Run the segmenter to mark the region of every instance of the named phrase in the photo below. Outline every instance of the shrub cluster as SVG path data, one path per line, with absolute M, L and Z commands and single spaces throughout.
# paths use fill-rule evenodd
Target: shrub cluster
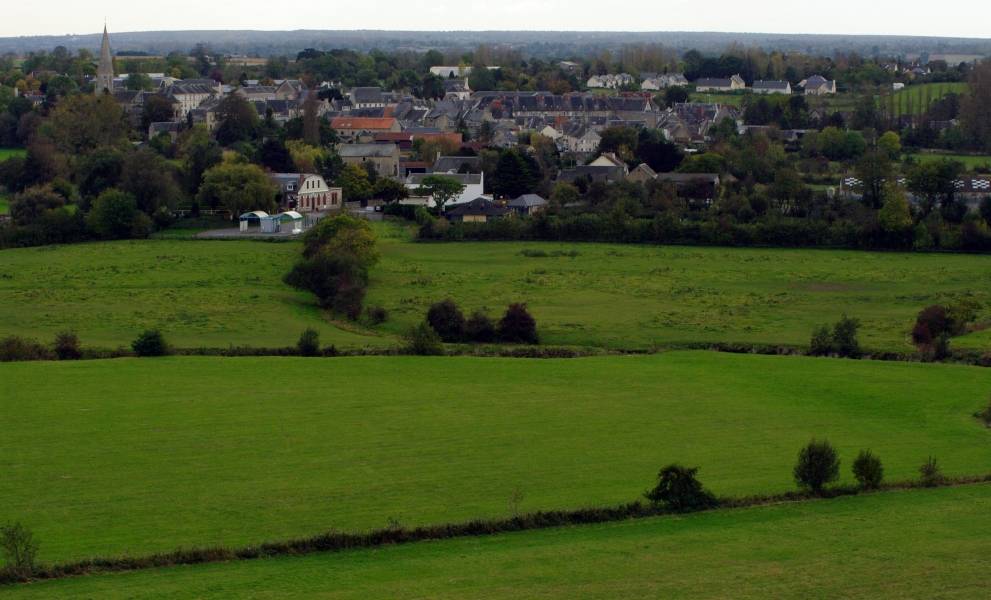
M 468 320 L 454 301 L 449 298 L 431 305 L 426 316 L 426 322 L 438 335 L 443 342 L 452 343 L 470 342 L 475 343 L 488 343 L 497 341 L 506 343 L 527 344 L 539 344 L 536 322 L 523 303 L 513 303 L 508 306 L 502 318 L 496 323 L 482 311 L 475 311 Z
M 718 504 L 716 498 L 706 490 L 696 477 L 699 468 L 689 468 L 676 464 L 672 464 L 665 467 L 659 472 L 657 485 L 644 495 L 647 499 L 656 504 L 662 504 L 670 510 L 678 512 L 696 511 L 714 507 Z
M 297 343 L 297 349 L 300 356 L 311 357 L 320 356 L 321 352 L 319 342 L 319 334 L 315 329 L 307 328 L 301 335 Z
M 137 357 L 154 357 L 165 356 L 171 354 L 172 350 L 165 340 L 161 332 L 156 329 L 143 331 L 132 343 L 131 347 Z
M 968 301 L 961 301 L 949 306 L 939 305 L 932 305 L 925 308 L 919 313 L 912 331 L 912 339 L 920 354 L 927 359 L 934 360 L 942 360 L 950 356 L 950 338 L 966 333 L 968 324 L 976 318 L 979 306 L 976 302 Z
M 809 353 L 814 356 L 835 356 L 853 358 L 859 358 L 862 354 L 857 335 L 860 327 L 859 320 L 844 315 L 834 326 L 822 325 L 814 330 L 810 343 Z

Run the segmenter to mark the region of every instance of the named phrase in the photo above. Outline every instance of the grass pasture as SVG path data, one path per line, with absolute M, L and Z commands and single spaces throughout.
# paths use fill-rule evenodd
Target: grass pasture
M 975 155 L 944 153 L 917 153 L 911 155 L 913 159 L 920 163 L 924 163 L 947 159 L 958 161 L 964 164 L 968 170 L 973 170 L 978 168 L 991 170 L 991 155 Z
M 26 156 L 26 150 L 21 148 L 4 148 L 0 147 L 0 163 L 8 158 Z
M 483 242 L 447 244 L 383 243 L 383 262 L 373 271 L 367 304 L 385 306 L 391 319 L 381 328 L 396 335 L 422 318 L 431 303 L 452 296 L 467 314 L 482 307 L 495 316 L 511 301 L 525 301 L 535 315 L 544 343 L 636 348 L 679 342 L 734 342 L 806 345 L 815 325 L 836 320 L 845 312 L 862 320 L 861 342 L 868 348 L 911 352 L 909 333 L 919 309 L 968 294 L 985 304 L 991 318 L 991 256 L 856 252 L 852 251 L 678 247 L 569 243 Z
M 185 347 L 226 347 L 231 344 L 271 347 L 292 345 L 307 326 L 319 329 L 322 344 L 354 347 L 388 345 L 393 341 L 346 326 L 347 330 L 337 327 L 325 317 L 309 294 L 295 291 L 280 280 L 299 253 L 299 244 L 289 243 L 148 240 L 97 243 L 4 250 L 0 255 L 0 336 L 15 334 L 50 340 L 59 330 L 75 329 L 85 345 L 111 348 L 128 344 L 145 328 L 160 328 L 172 344 Z
M 815 325 L 836 320 L 845 312 L 862 320 L 861 343 L 870 349 L 912 351 L 907 337 L 916 315 L 924 306 L 970 295 L 987 306 L 984 318 L 991 318 L 991 256 L 834 251 L 508 242 L 410 244 L 398 227 L 378 227 L 383 260 L 373 269 L 366 305 L 386 307 L 390 318 L 373 333 L 360 327 L 330 322 L 308 294 L 297 292 L 280 282 L 299 252 L 299 244 L 238 241 L 145 240 L 5 250 L 0 261 L 0 336 L 18 334 L 49 340 L 62 329 L 76 329 L 84 344 L 103 347 L 126 345 L 144 328 L 160 327 L 174 344 L 185 347 L 282 346 L 293 344 L 303 329 L 311 326 L 320 330 L 322 343 L 343 347 L 388 346 L 424 316 L 431 303 L 452 296 L 467 313 L 483 308 L 496 318 L 509 302 L 525 301 L 537 319 L 543 343 L 633 349 L 683 342 L 728 342 L 806 345 Z M 981 335 L 957 340 L 956 345 L 982 347 Z
M 827 436 L 841 452 L 844 481 L 852 481 L 848 468 L 858 449 L 869 447 L 883 459 L 887 478 L 912 479 L 920 462 L 933 453 L 950 476 L 991 471 L 991 433 L 971 416 L 987 403 L 991 370 L 973 367 L 685 352 L 649 356 L 619 356 L 564 360 L 390 357 L 319 359 L 277 358 L 180 358 L 0 364 L 0 522 L 19 520 L 31 527 L 40 541 L 43 561 L 63 561 L 97 555 L 139 554 L 191 546 L 236 545 L 308 535 L 331 529 L 352 531 L 383 527 L 392 518 L 406 525 L 506 516 L 514 490 L 522 491 L 521 511 L 622 503 L 639 497 L 662 465 L 676 461 L 701 467 L 700 478 L 719 495 L 781 492 L 793 488 L 791 470 L 798 448 L 814 436 Z
M 983 485 L 852 497 L 823 502 L 778 505 L 735 511 L 719 511 L 676 518 L 660 518 L 400 546 L 364 551 L 183 567 L 44 582 L 11 589 L 8 596 L 16 600 L 63 598 L 317 598 L 520 598 L 522 589 L 529 598 L 736 598 L 741 600 L 771 598 L 976 598 L 986 593 L 986 565 L 983 559 L 991 549 L 991 485 Z

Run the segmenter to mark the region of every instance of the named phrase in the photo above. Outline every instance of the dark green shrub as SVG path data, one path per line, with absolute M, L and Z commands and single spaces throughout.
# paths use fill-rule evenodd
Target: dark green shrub
M 48 360 L 53 357 L 52 353 L 42 344 L 37 341 L 17 336 L 9 336 L 0 340 L 0 362 L 25 361 Z
M 861 352 L 857 336 L 860 325 L 859 320 L 848 317 L 845 315 L 834 325 L 833 336 L 833 346 L 836 353 L 841 356 L 845 357 L 856 358 L 860 356 Z
M 171 350 L 160 331 L 156 330 L 146 330 L 135 339 L 131 345 L 135 354 L 140 357 L 153 357 L 164 356 L 170 354 Z
M 342 252 L 335 254 L 329 251 L 321 251 L 297 262 L 284 279 L 287 284 L 298 289 L 309 291 L 315 294 L 321 306 L 342 314 L 353 320 L 360 316 L 368 280 L 367 269 L 358 258 L 350 253 Z
M 538 344 L 539 340 L 536 328 L 536 321 L 528 312 L 525 303 L 514 303 L 508 307 L 498 326 L 498 336 L 501 341 L 508 343 Z
M 437 333 L 444 342 L 461 342 L 465 337 L 466 322 L 463 314 L 454 301 L 449 298 L 432 305 L 426 314 L 426 321 Z
M 943 482 L 943 477 L 942 472 L 935 458 L 931 456 L 919 467 L 920 478 L 920 483 L 925 487 L 935 487 L 939 485 Z
M 465 331 L 467 339 L 476 343 L 490 343 L 496 340 L 497 334 L 496 325 L 489 316 L 480 311 L 475 311 L 465 324 Z
M 409 330 L 405 336 L 406 342 L 406 351 L 411 354 L 428 356 L 431 355 L 444 355 L 444 350 L 442 340 L 435 330 L 426 322 L 423 321 L 417 326 Z
M 307 328 L 301 335 L 297 342 L 297 349 L 300 355 L 306 357 L 320 356 L 319 334 L 315 329 Z
M 677 511 L 691 511 L 714 507 L 717 503 L 715 497 L 705 489 L 696 477 L 698 468 L 688 468 L 674 463 L 665 467 L 659 472 L 657 486 L 645 494 L 646 498 L 657 504 L 664 504 L 667 508 Z
M 991 402 L 989 402 L 989 405 L 982 411 L 975 413 L 975 417 L 982 421 L 983 424 L 988 427 L 991 427 Z
M 57 333 L 54 344 L 54 351 L 59 360 L 76 360 L 80 359 L 82 355 L 78 337 L 74 332 L 68 331 Z
M 365 311 L 369 322 L 372 325 L 378 325 L 388 320 L 388 312 L 384 307 L 378 306 L 370 307 Z
M 883 479 L 883 467 L 880 459 L 876 456 L 872 454 L 870 450 L 861 450 L 854 462 L 852 466 L 853 473 L 860 486 L 865 489 L 875 489 L 879 487 Z
M 836 451 L 828 441 L 820 442 L 814 439 L 810 443 L 801 449 L 793 473 L 796 482 L 799 486 L 810 490 L 816 493 L 821 493 L 825 485 L 838 479 L 840 462 Z
M 814 356 L 827 356 L 832 353 L 832 337 L 830 329 L 828 325 L 822 325 L 814 330 L 812 336 L 810 343 L 810 354 Z
M 29 579 L 36 567 L 36 558 L 38 546 L 31 531 L 20 523 L 10 523 L 0 528 L 0 552 L 4 560 L 4 571 L 20 579 Z

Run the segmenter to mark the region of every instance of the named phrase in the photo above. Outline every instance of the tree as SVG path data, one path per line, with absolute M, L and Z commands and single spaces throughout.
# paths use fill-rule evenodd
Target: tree
M 344 198 L 349 201 L 365 201 L 371 198 L 373 192 L 373 188 L 367 171 L 356 165 L 352 164 L 348 164 L 343 166 L 338 175 L 334 180 L 336 184 L 342 188 L 342 193 Z
M 889 182 L 884 189 L 884 202 L 878 214 L 879 221 L 883 230 L 891 234 L 898 234 L 910 232 L 913 225 L 913 221 L 908 201 L 904 192 L 895 182 Z
M 930 456 L 919 468 L 920 478 L 920 483 L 925 487 L 935 487 L 939 485 L 943 482 L 943 477 L 942 472 L 935 457 Z
M 144 101 L 142 111 L 142 124 L 143 132 L 147 132 L 148 128 L 151 123 L 172 121 L 175 116 L 175 108 L 170 100 L 164 96 L 156 95 L 148 95 Z
M 254 140 L 259 127 L 257 110 L 245 98 L 238 94 L 231 93 L 221 100 L 217 108 L 217 116 L 219 124 L 216 133 L 217 142 L 225 146 L 229 146 L 238 142 Z
M 493 71 L 489 69 L 484 65 L 476 63 L 472 68 L 471 72 L 468 78 L 469 87 L 473 90 L 478 91 L 492 91 L 496 89 L 496 79 Z
M 536 322 L 523 303 L 514 303 L 509 305 L 498 325 L 498 334 L 501 341 L 509 343 L 538 344 L 539 340 L 536 328 Z
M 100 194 L 93 203 L 92 207 L 86 218 L 86 223 L 90 230 L 99 237 L 106 239 L 120 239 L 145 237 L 151 232 L 151 222 L 148 216 L 139 210 L 135 199 L 132 195 L 112 187 Z
M 893 161 L 898 160 L 901 154 L 902 147 L 900 137 L 895 131 L 888 131 L 881 136 L 877 142 L 877 148 L 885 154 L 887 158 Z
M 717 502 L 714 496 L 706 490 L 696 476 L 699 468 L 689 468 L 676 464 L 672 464 L 661 469 L 658 475 L 658 483 L 654 488 L 645 494 L 646 498 L 657 504 L 663 504 L 670 510 L 682 512 L 701 510 L 716 506 Z
M 0 553 L 4 557 L 5 570 L 15 577 L 25 580 L 31 577 L 36 567 L 36 558 L 38 550 L 38 544 L 35 540 L 32 532 L 26 527 L 19 523 L 9 523 L 0 528 Z
M 181 193 L 172 166 L 165 158 L 150 149 L 143 148 L 128 155 L 124 160 L 119 185 L 121 190 L 133 196 L 139 209 L 152 217 L 161 211 L 170 216 L 180 202 Z
M 553 187 L 550 199 L 551 203 L 557 207 L 561 207 L 580 201 L 580 194 L 577 188 L 573 185 L 567 182 L 559 181 Z
M 539 168 L 532 158 L 516 150 L 504 150 L 499 157 L 497 165 L 492 177 L 492 190 L 498 197 L 514 198 L 524 194 L 534 192 L 541 179 Z
M 844 315 L 834 326 L 833 333 L 833 345 L 836 352 L 841 356 L 855 358 L 860 355 L 860 349 L 857 335 L 860 325 L 859 320 Z
M 600 134 L 600 141 L 597 152 L 600 153 L 614 153 L 625 161 L 632 161 L 637 152 L 639 138 L 637 130 L 631 127 L 619 126 L 605 128 Z
M 297 349 L 300 355 L 306 357 L 311 357 L 318 356 L 320 352 L 319 339 L 319 334 L 314 328 L 307 328 L 301 335 L 297 343 Z
M 644 128 L 640 130 L 637 143 L 636 156 L 638 160 L 645 163 L 657 172 L 670 172 L 677 168 L 683 160 L 683 155 L 676 145 L 666 140 L 660 130 Z
M 465 317 L 454 301 L 449 299 L 440 302 L 434 303 L 427 312 L 426 321 L 437 333 L 444 342 L 460 342 L 465 338 L 466 328 Z
M 125 87 L 127 90 L 138 91 L 150 91 L 152 88 L 152 79 L 145 73 L 137 72 L 133 72 L 128 74 L 125 81 Z
M 171 349 L 165 340 L 161 332 L 156 329 L 143 331 L 132 343 L 132 349 L 137 357 L 156 357 L 165 356 L 171 353 Z
M 963 169 L 962 163 L 947 159 L 921 163 L 909 168 L 907 175 L 907 188 L 925 201 L 921 204 L 922 216 L 928 216 L 937 205 L 947 206 L 954 202 L 956 190 L 955 183 Z
M 54 341 L 54 350 L 56 355 L 59 360 L 79 360 L 82 356 L 79 339 L 77 335 L 71 331 L 64 331 L 57 334 Z
M 415 193 L 420 196 L 432 196 L 439 210 L 443 211 L 446 204 L 451 200 L 455 199 L 463 193 L 465 187 L 459 180 L 449 176 L 437 175 L 430 175 L 423 178 Z
M 475 311 L 465 324 L 465 335 L 471 341 L 477 343 L 490 343 L 496 340 L 497 333 L 497 329 L 491 318 L 482 311 Z
M 276 208 L 275 197 L 277 189 L 262 169 L 256 165 L 233 162 L 224 162 L 211 168 L 204 173 L 203 182 L 199 190 L 197 197 L 201 205 L 228 210 L 233 218 L 245 212 L 256 210 L 272 211 Z
M 319 109 L 319 103 L 316 93 L 308 91 L 303 104 L 303 141 L 310 146 L 319 146 L 321 143 Z
M 178 155 L 182 161 L 186 192 L 193 196 L 197 193 L 202 182 L 204 173 L 212 167 L 222 162 L 223 154 L 221 147 L 210 135 L 204 125 L 197 125 L 183 133 L 178 146 Z
M 79 157 L 100 147 L 109 146 L 124 148 L 129 146 L 128 137 L 129 126 L 125 114 L 111 95 L 76 95 L 59 102 L 47 120 L 47 126 L 43 128 L 43 135 L 52 141 L 60 152 L 70 157 Z
M 324 247 L 313 256 L 305 257 L 295 264 L 284 280 L 290 286 L 313 293 L 317 298 L 321 306 L 354 320 L 360 317 L 364 296 L 368 281 L 367 268 L 363 266 L 355 256 L 347 253 L 336 253 Z
M 406 350 L 409 354 L 428 356 L 437 356 L 445 354 L 441 338 L 433 328 L 426 322 L 422 322 L 407 332 L 405 336 L 406 346 Z
M 880 459 L 876 456 L 872 454 L 870 450 L 861 450 L 852 465 L 852 470 L 855 477 L 860 485 L 863 489 L 877 489 L 881 484 L 883 477 L 883 467 Z
M 885 185 L 893 180 L 893 168 L 887 151 L 875 148 L 864 154 L 857 164 L 856 175 L 862 181 L 863 197 L 864 203 L 871 208 L 877 209 L 881 207 L 884 200 Z
M 322 250 L 328 248 L 334 253 L 345 253 L 353 255 L 362 266 L 369 268 L 375 264 L 379 259 L 374 232 L 367 221 L 347 214 L 340 214 L 323 219 L 305 233 L 302 240 L 304 257 L 314 256 Z
M 120 178 L 124 163 L 124 154 L 120 149 L 111 147 L 100 147 L 80 159 L 77 163 L 75 171 L 75 180 L 83 197 L 88 199 L 97 196 L 106 189 L 116 186 Z
M 960 117 L 965 134 L 972 144 L 986 151 L 991 151 L 991 60 L 985 60 L 973 69 L 968 79 L 968 93 L 963 95 L 960 108 Z
M 295 165 L 292 156 L 284 143 L 277 139 L 272 138 L 265 141 L 262 145 L 259 151 L 259 160 L 262 166 L 273 172 L 282 173 L 290 173 L 294 171 Z
M 814 329 L 810 343 L 810 355 L 815 356 L 827 356 L 833 352 L 832 337 L 829 325 L 823 325 Z
M 39 221 L 47 212 L 59 209 L 65 205 L 65 198 L 54 191 L 50 185 L 30 187 L 13 197 L 11 201 L 9 210 L 13 222 L 19 225 L 29 225 Z
M 828 441 L 818 441 L 813 439 L 810 443 L 801 449 L 793 473 L 796 483 L 801 487 L 808 489 L 817 494 L 821 493 L 825 485 L 838 479 L 840 462 L 836 451 Z

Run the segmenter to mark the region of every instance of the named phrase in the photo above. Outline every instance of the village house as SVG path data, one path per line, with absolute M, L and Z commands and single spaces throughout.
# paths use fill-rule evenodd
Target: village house
M 279 188 L 280 205 L 289 210 L 294 210 L 302 213 L 341 210 L 343 198 L 342 188 L 328 186 L 323 177 L 317 174 L 299 173 L 273 173 L 268 176 Z
M 448 207 L 466 203 L 484 194 L 484 173 L 441 173 L 435 172 L 433 173 L 410 173 L 405 180 L 404 184 L 409 191 L 411 196 L 422 198 L 422 204 L 428 207 L 435 207 L 436 203 L 432 196 L 419 196 L 418 191 L 421 187 L 424 179 L 431 176 L 441 176 L 456 180 L 463 186 L 463 190 L 457 197 L 453 198 L 446 203 Z
M 789 95 L 793 92 L 789 81 L 770 81 L 758 80 L 753 83 L 752 90 L 754 94 L 782 94 Z
M 728 92 L 741 91 L 746 89 L 746 82 L 737 74 L 727 79 L 711 78 L 704 78 L 698 79 L 695 83 L 697 92 Z
M 336 117 L 331 120 L 331 126 L 344 141 L 371 141 L 376 134 L 390 132 L 397 133 L 401 131 L 401 126 L 395 118 L 389 117 L 376 118 L 368 117 Z
M 828 80 L 819 75 L 814 75 L 798 83 L 799 87 L 803 89 L 805 95 L 813 95 L 817 96 L 837 94 L 836 80 Z
M 345 144 L 337 146 L 337 153 L 345 164 L 363 167 L 367 164 L 371 164 L 380 177 L 398 177 L 400 152 L 397 145 L 389 143 L 359 143 L 357 144 Z
M 466 222 L 485 223 L 489 221 L 504 218 L 512 211 L 509 208 L 499 205 L 484 197 L 479 197 L 469 202 L 455 206 L 450 209 L 445 211 L 445 215 L 451 222 Z
M 520 216 L 531 216 L 540 212 L 546 209 L 547 201 L 539 195 L 533 194 L 524 194 L 514 199 L 507 204 L 508 208 Z
M 688 86 L 689 82 L 682 73 L 675 74 L 666 74 L 656 75 L 649 77 L 645 77 L 641 84 L 641 90 L 646 91 L 658 91 L 669 87 Z
M 164 93 L 165 97 L 173 101 L 175 108 L 176 117 L 181 120 L 185 120 L 191 111 L 197 108 L 207 100 L 217 95 L 216 88 L 202 83 L 189 83 L 184 81 L 180 81 L 173 84 L 166 89 Z
M 587 80 L 586 85 L 588 88 L 611 89 L 615 89 L 635 84 L 636 80 L 630 74 L 624 73 L 618 74 L 594 75 Z
M 610 183 L 623 181 L 629 173 L 628 165 L 612 153 L 604 153 L 587 165 L 582 165 L 563 170 L 559 173 L 558 180 L 573 183 L 581 179 L 585 179 L 592 182 L 605 182 Z

